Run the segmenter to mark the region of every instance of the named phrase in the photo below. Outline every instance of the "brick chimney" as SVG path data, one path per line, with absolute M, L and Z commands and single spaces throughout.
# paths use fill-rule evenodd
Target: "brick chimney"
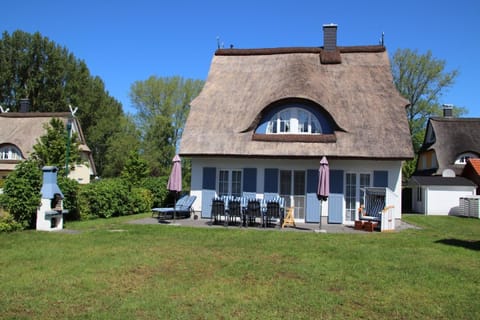
M 337 47 L 337 25 L 332 23 L 331 24 L 327 24 L 323 25 L 324 37 L 324 50 L 329 51 L 335 51 Z
M 448 118 L 454 117 L 453 116 L 453 105 L 449 104 L 443 104 L 443 117 Z

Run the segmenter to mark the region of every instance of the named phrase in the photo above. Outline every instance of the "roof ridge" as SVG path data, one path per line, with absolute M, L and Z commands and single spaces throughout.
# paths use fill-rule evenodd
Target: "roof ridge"
M 240 49 L 236 48 L 224 49 L 218 49 L 215 51 L 215 55 L 220 56 L 220 55 L 227 56 L 258 55 L 290 54 L 299 53 L 314 53 L 318 54 L 326 50 L 322 47 L 279 47 L 275 48 L 253 48 Z M 338 46 L 337 49 L 342 53 L 359 53 L 378 52 L 382 52 L 387 51 L 385 47 L 381 45 L 367 45 L 363 46 Z
M 25 118 L 44 117 L 66 117 L 71 116 L 71 112 L 9 112 L 7 113 L 0 113 L 0 117 L 11 118 Z

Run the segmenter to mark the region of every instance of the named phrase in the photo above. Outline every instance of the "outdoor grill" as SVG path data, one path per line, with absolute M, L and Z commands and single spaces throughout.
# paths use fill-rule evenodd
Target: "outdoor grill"
M 40 206 L 37 210 L 36 230 L 51 231 L 63 229 L 63 215 L 69 212 L 63 209 L 63 194 L 57 184 L 57 174 L 58 170 L 57 167 L 51 166 L 46 166 L 42 168 L 43 174 L 43 184 L 41 190 L 42 197 Z

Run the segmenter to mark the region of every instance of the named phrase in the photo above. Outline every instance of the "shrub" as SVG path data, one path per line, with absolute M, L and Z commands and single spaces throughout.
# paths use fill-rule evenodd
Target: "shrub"
M 40 203 L 41 196 L 40 192 L 41 188 L 41 171 L 35 161 L 27 160 L 18 164 L 16 168 L 7 178 L 4 185 L 4 195 L 5 207 L 8 211 L 18 223 L 25 227 L 32 227 L 35 225 L 36 211 Z
M 153 198 L 151 193 L 148 189 L 142 188 L 133 188 L 129 192 L 129 186 L 124 183 L 123 179 L 116 178 L 110 179 L 103 179 L 87 185 L 81 185 L 79 190 L 78 205 L 81 219 L 104 218 L 134 214 L 146 212 L 150 210 L 153 202 Z
M 79 183 L 72 179 L 68 178 L 64 176 L 57 176 L 57 183 L 64 196 L 63 203 L 63 208 L 68 210 L 68 214 L 63 217 L 67 220 L 79 220 L 80 216 L 78 208 L 78 203 Z
M 3 211 L 1 207 L 0 209 L 0 232 L 9 232 L 21 230 L 23 229 L 23 225 L 14 220 L 13 216 L 12 216 L 8 213 Z
M 150 191 L 152 195 L 152 207 L 162 207 L 166 205 L 167 199 L 169 192 L 167 188 L 168 177 L 150 177 L 144 179 L 142 186 Z
M 130 214 L 137 214 L 146 212 L 150 211 L 152 207 L 153 201 L 152 193 L 148 189 L 142 188 L 132 188 L 131 194 L 128 198 L 130 207 Z

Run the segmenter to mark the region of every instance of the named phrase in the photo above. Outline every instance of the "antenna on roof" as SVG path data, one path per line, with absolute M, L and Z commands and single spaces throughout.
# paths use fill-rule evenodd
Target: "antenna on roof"
M 384 33 L 383 31 L 381 37 L 380 41 L 380 45 L 383 46 L 384 46 Z
M 8 108 L 4 110 L 2 106 L 0 104 L 0 110 L 1 112 L 0 113 L 9 113 L 7 112 L 11 109 Z
M 217 43 L 217 49 L 223 49 L 224 47 L 224 46 L 223 42 L 220 41 L 220 37 L 218 36 L 216 37 Z
M 71 105 L 69 105 L 69 107 L 72 117 L 75 117 L 75 113 L 78 111 L 78 107 L 77 107 L 73 110 Z

